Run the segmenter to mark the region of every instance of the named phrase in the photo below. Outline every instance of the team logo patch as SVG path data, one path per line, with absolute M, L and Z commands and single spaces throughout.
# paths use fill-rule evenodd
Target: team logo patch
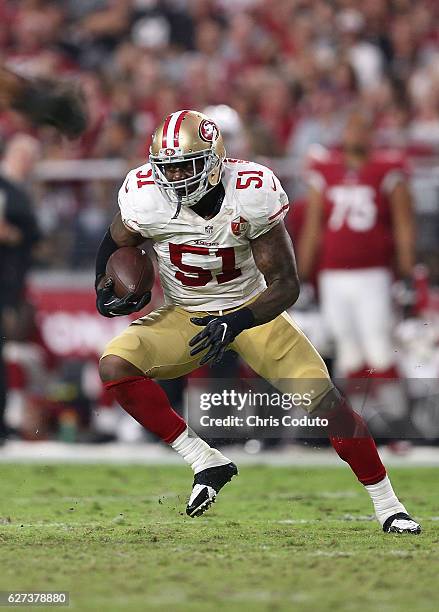
M 199 127 L 199 132 L 200 136 L 203 140 L 207 142 L 211 142 L 217 138 L 218 133 L 218 129 L 216 125 L 213 121 L 204 119 L 201 123 Z
M 162 158 L 176 157 L 183 156 L 184 153 L 180 147 L 164 147 L 166 148 L 161 148 L 159 152 L 159 157 Z
M 239 216 L 232 220 L 231 224 L 231 228 L 232 232 L 235 236 L 239 236 L 243 234 L 247 231 L 248 225 L 248 221 L 244 218 L 240 216 Z

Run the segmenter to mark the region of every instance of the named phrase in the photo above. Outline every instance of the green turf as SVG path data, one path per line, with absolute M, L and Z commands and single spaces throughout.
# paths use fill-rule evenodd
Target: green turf
M 1 561 L 0 590 L 69 590 L 74 610 L 144 610 L 206 611 L 222 609 L 229 611 L 292 610 L 319 612 L 326 610 L 396 612 L 414 612 L 437 609 L 438 580 L 439 502 L 437 470 L 428 468 L 392 469 L 393 485 L 414 515 L 423 521 L 424 533 L 420 536 L 384 535 L 372 518 L 369 498 L 347 469 L 242 467 L 240 476 L 224 489 L 215 507 L 199 519 L 188 519 L 183 513 L 191 477 L 188 468 L 148 466 L 40 466 L 4 464 L 0 466 L 1 483 L 0 522 Z

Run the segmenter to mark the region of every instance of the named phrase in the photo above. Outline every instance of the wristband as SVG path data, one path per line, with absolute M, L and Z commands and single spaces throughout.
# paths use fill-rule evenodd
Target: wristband
M 229 320 L 232 327 L 239 332 L 245 329 L 249 329 L 255 325 L 255 318 L 251 308 L 245 307 L 232 312 L 225 315 Z

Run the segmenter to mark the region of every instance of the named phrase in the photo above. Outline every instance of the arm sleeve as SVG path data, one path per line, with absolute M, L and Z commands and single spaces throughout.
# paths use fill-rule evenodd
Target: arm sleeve
M 131 174 L 128 174 L 118 193 L 118 203 L 121 215 L 121 219 L 128 230 L 139 233 L 142 233 L 141 229 L 136 220 L 137 215 L 136 215 L 132 192 L 129 189 L 129 183 L 131 178 Z
M 310 168 L 305 175 L 305 181 L 308 187 L 315 189 L 319 193 L 323 193 L 326 187 L 326 181 L 323 173 L 316 168 Z
M 251 241 L 266 233 L 281 221 L 287 214 L 290 206 L 288 197 L 282 187 L 278 178 L 272 172 L 267 178 L 265 182 L 268 183 L 262 193 L 256 193 L 256 189 L 254 190 L 252 203 L 248 208 L 249 216 L 248 220 L 249 226 L 247 232 L 247 236 Z
M 95 287 L 96 288 L 99 282 L 106 272 L 106 265 L 110 256 L 119 248 L 111 235 L 109 228 L 101 242 L 96 255 L 95 272 L 96 270 Z
M 407 170 L 401 165 L 396 165 L 389 168 L 385 174 L 382 181 L 381 185 L 381 189 L 386 195 L 390 195 L 397 185 L 402 182 L 406 182 L 408 179 Z

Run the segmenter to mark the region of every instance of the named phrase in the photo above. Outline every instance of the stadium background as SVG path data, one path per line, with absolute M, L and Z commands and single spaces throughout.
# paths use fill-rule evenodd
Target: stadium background
M 0 114 L 0 134 L 4 155 L 14 153 L 12 164 L 18 178 L 32 196 L 43 237 L 35 250 L 25 298 L 7 313 L 7 338 L 4 354 L 8 364 L 8 422 L 19 439 L 93 442 L 117 439 L 129 442 L 145 439 L 138 426 L 107 401 L 97 377 L 97 359 L 106 341 L 127 324 L 125 319 L 103 319 L 94 310 L 93 259 L 100 240 L 117 208 L 116 193 L 127 170 L 145 159 L 154 125 L 166 114 L 180 108 L 210 109 L 224 132 L 229 156 L 256 159 L 276 170 L 292 201 L 302 201 L 307 154 L 313 145 L 337 146 L 348 111 L 361 105 L 374 119 L 374 139 L 377 147 L 398 148 L 407 158 L 417 220 L 417 282 L 419 299 L 415 317 L 399 321 L 396 330 L 402 366 L 407 378 L 437 379 L 439 367 L 439 231 L 439 24 L 437 3 L 381 0 L 332 2 L 281 0 L 203 0 L 65 1 L 0 1 L 0 56 L 7 66 L 30 76 L 57 76 L 78 81 L 84 89 L 90 116 L 89 130 L 78 142 L 63 141 L 51 128 L 36 130 L 12 110 Z M 439 423 L 420 389 L 410 398 L 418 413 L 417 439 L 439 440 Z M 326 357 L 331 358 L 331 346 L 323 337 L 318 311 L 294 313 Z M 176 403 L 181 399 L 182 382 L 166 386 Z M 232 359 L 225 367 L 228 374 L 248 373 Z M 289 230 L 294 233 L 294 208 L 288 219 Z M 156 289 L 152 306 L 160 304 L 160 291 Z

